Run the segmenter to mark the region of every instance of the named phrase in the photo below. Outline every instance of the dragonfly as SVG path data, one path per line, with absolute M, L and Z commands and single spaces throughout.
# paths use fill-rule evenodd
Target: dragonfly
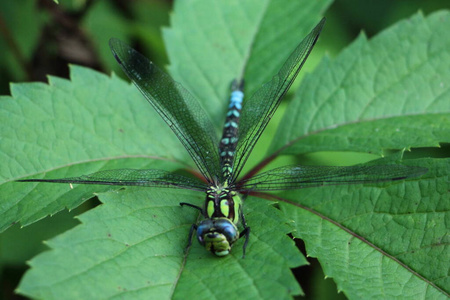
M 187 206 L 197 209 L 204 218 L 197 224 L 192 224 L 189 233 L 188 249 L 191 245 L 194 232 L 200 244 L 217 256 L 225 256 L 229 254 L 232 247 L 241 237 L 245 237 L 243 244 L 243 258 L 249 241 L 250 231 L 243 212 L 243 204 L 245 197 L 251 193 L 325 186 L 330 185 L 372 183 L 400 180 L 419 176 L 427 172 L 427 168 L 398 165 L 359 165 L 342 167 L 332 166 L 310 166 L 294 165 L 280 167 L 251 176 L 244 176 L 238 180 L 241 172 L 252 150 L 301 69 L 317 41 L 325 23 L 323 18 L 298 45 L 278 72 L 271 80 L 263 85 L 250 97 L 244 101 L 244 87 L 243 80 L 234 80 L 231 89 L 231 96 L 220 141 L 208 116 L 194 96 L 180 84 L 176 82 L 144 56 L 120 40 L 112 38 L 109 43 L 112 53 L 122 69 L 175 134 L 195 163 L 204 179 L 192 178 L 164 170 L 148 169 L 121 169 L 100 171 L 79 177 L 56 179 L 30 179 L 18 180 L 24 182 L 39 182 L 173 188 L 196 190 L 206 194 L 206 199 L 203 206 L 182 202 L 180 206 Z

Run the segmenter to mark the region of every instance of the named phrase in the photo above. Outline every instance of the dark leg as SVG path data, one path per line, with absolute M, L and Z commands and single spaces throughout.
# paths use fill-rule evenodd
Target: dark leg
M 243 247 L 243 254 L 242 258 L 245 258 L 245 254 L 246 248 L 248 244 L 250 233 L 250 227 L 245 227 L 243 231 L 240 233 L 240 237 L 244 236 L 245 234 L 245 239 Z
M 192 224 L 192 225 L 189 232 L 188 240 L 188 244 L 186 248 L 185 249 L 186 254 L 188 250 L 192 244 L 192 239 L 194 231 L 198 230 L 197 229 L 197 225 L 196 224 Z M 203 216 L 203 210 L 201 207 L 188 203 L 182 202 L 181 201 L 180 206 L 188 206 L 199 210 Z
M 243 247 L 243 257 L 241 258 L 245 258 L 245 254 L 246 248 L 248 244 L 250 233 L 251 229 L 250 228 L 247 224 L 245 220 L 245 218 L 243 213 L 242 211 L 240 212 L 242 223 L 244 227 L 243 231 L 240 234 L 240 238 L 243 236 L 245 236 L 245 239 Z
M 203 210 L 201 207 L 188 203 L 182 202 L 178 204 L 180 204 L 180 206 L 187 206 L 197 209 L 201 212 L 202 215 L 204 215 Z
M 196 224 L 192 224 L 192 226 L 191 226 L 188 238 L 188 244 L 186 248 L 185 249 L 185 253 L 187 253 L 189 249 L 192 244 L 192 239 L 194 231 L 197 230 L 197 226 Z

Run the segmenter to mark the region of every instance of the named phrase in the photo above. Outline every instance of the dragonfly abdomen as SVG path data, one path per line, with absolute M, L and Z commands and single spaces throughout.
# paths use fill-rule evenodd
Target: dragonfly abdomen
M 231 96 L 228 111 L 226 116 L 225 123 L 221 140 L 219 146 L 219 152 L 221 160 L 222 171 L 224 176 L 224 178 L 228 178 L 232 172 L 232 164 L 235 151 L 238 140 L 238 127 L 243 98 L 244 94 L 242 90 L 243 86 L 243 82 L 234 81 L 233 83 Z

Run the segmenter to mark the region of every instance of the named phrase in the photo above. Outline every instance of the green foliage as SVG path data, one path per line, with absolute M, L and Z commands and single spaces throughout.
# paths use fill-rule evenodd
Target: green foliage
M 450 120 L 448 114 L 450 107 L 450 91 L 447 84 L 450 80 L 449 64 L 450 56 L 450 39 L 446 27 L 449 23 L 448 12 L 436 13 L 425 19 L 422 14 L 418 14 L 391 27 L 369 41 L 362 35 L 338 56 L 334 62 L 325 58 L 312 75 L 306 77 L 281 122 L 271 147 L 272 151 L 288 146 L 283 153 L 290 154 L 298 154 L 316 151 L 347 151 L 368 152 L 380 154 L 382 149 L 397 149 L 405 147 L 436 147 L 440 142 L 450 140 Z
M 38 34 L 44 27 L 47 17 L 44 13 L 37 10 L 35 1 L 31 0 L 26 0 L 22 1 L 1 1 L 0 8 L 1 25 L 2 29 L 10 29 L 5 38 L 0 39 L 0 50 L 3 50 L 3 57 L 0 61 L 0 77 L 6 77 L 6 75 L 14 80 L 18 80 L 26 77 L 25 72 L 34 52 L 38 46 Z M 4 51 L 9 48 L 13 48 L 12 51 Z M 10 46 L 14 39 L 14 46 Z
M 450 294 L 447 220 L 450 206 L 448 187 L 449 160 L 425 158 L 407 161 L 403 164 L 428 167 L 430 171 L 419 179 L 379 185 L 338 186 L 277 193 L 281 211 L 262 199 L 249 196 L 243 209 L 252 231 L 246 259 L 242 259 L 242 241 L 238 242 L 229 257 L 215 258 L 195 241 L 185 254 L 190 225 L 198 220 L 198 212 L 177 204 L 186 201 L 201 206 L 204 194 L 181 190 L 56 185 L 13 182 L 26 177 L 55 178 L 78 176 L 102 170 L 124 168 L 193 169 L 193 163 L 170 130 L 134 87 L 114 76 L 109 77 L 85 68 L 71 66 L 70 81 L 50 76 L 49 84 L 25 83 L 11 85 L 11 97 L 0 97 L 1 138 L 0 205 L 0 227 L 3 231 L 13 223 L 29 224 L 66 208 L 72 209 L 95 195 L 103 204 L 78 217 L 81 224 L 46 243 L 52 249 L 30 260 L 30 268 L 17 291 L 30 297 L 47 299 L 112 298 L 251 298 L 284 299 L 303 293 L 290 270 L 307 262 L 286 234 L 290 232 L 305 241 L 308 255 L 319 258 L 326 276 L 333 277 L 339 289 L 351 298 L 445 298 Z M 299 154 L 327 150 L 383 153 L 383 149 L 399 149 L 411 147 L 434 147 L 443 142 L 450 142 L 449 129 L 450 101 L 448 84 L 450 64 L 449 36 L 450 14 L 444 11 L 425 17 L 418 14 L 393 26 L 369 42 L 362 36 L 333 61 L 325 59 L 317 69 L 306 77 L 286 111 L 269 153 Z M 196 0 L 176 2 L 170 28 L 164 31 L 172 75 L 196 95 L 218 129 L 222 126 L 231 79 L 243 73 L 247 82 L 246 91 L 250 93 L 271 77 L 296 45 L 320 18 L 330 1 L 238 1 L 216 2 Z
M 134 188 L 117 193 L 108 192 L 97 194 L 103 205 L 80 216 L 81 225 L 47 242 L 53 250 L 35 257 L 30 263 L 32 268 L 25 276 L 19 288 L 20 293 L 38 298 L 49 299 L 61 294 L 67 299 L 78 298 L 89 298 L 126 296 L 132 298 L 171 298 L 182 298 L 191 295 L 201 298 L 211 297 L 215 298 L 244 296 L 253 298 L 261 294 L 270 299 L 278 295 L 288 295 L 289 290 L 297 294 L 300 290 L 289 269 L 306 261 L 299 257 L 292 241 L 285 235 L 292 229 L 283 223 L 280 212 L 259 201 L 249 200 L 246 210 L 248 219 L 258 230 L 253 235 L 248 250 L 254 254 L 243 260 L 239 243 L 232 255 L 219 259 L 208 253 L 195 242 L 188 254 L 184 254 L 190 224 L 196 221 L 197 214 L 187 208 L 180 207 L 179 203 L 187 200 L 200 204 L 204 195 L 190 191 Z M 236 285 L 234 289 L 225 289 L 222 278 L 226 273 Z M 216 269 L 222 272 L 211 272 L 211 265 Z
M 264 83 L 270 80 L 286 60 L 293 50 L 298 44 L 318 22 L 331 1 L 327 0 L 315 1 L 271 1 L 265 0 L 263 5 L 260 1 L 227 1 L 226 5 L 215 2 L 206 4 L 202 1 L 179 1 L 175 3 L 175 10 L 183 13 L 172 15 L 170 28 L 164 31 L 164 37 L 170 62 L 169 70 L 174 79 L 182 84 L 200 100 L 215 122 L 218 131 L 221 129 L 227 107 L 223 102 L 228 96 L 232 79 L 245 73 L 245 92 L 250 95 Z M 185 61 L 190 61 L 188 66 Z
M 334 278 L 339 289 L 352 299 L 369 298 L 403 298 L 446 299 L 449 291 L 450 281 L 447 272 L 450 263 L 447 256 L 449 237 L 446 222 L 449 213 L 448 174 L 450 167 L 450 159 L 441 160 L 421 159 L 413 163 L 429 168 L 429 172 L 419 181 L 409 181 L 381 186 L 341 186 L 304 190 L 295 193 L 291 192 L 280 195 L 283 199 L 290 199 L 291 203 L 282 205 L 284 211 L 297 225 L 293 236 L 304 239 L 308 255 L 319 258 L 326 275 Z M 303 209 L 292 209 L 296 206 Z
M 66 208 L 72 209 L 93 196 L 93 192 L 110 190 L 110 187 L 78 187 L 68 194 L 68 186 L 21 185 L 20 190 L 12 180 L 34 175 L 53 177 L 64 177 L 90 173 L 102 170 L 116 168 L 137 168 L 145 166 L 167 169 L 181 167 L 175 163 L 190 161 L 187 154 L 165 124 L 145 101 L 141 101 L 139 92 L 132 86 L 115 77 L 111 78 L 81 67 L 72 67 L 71 81 L 50 77 L 48 86 L 40 83 L 24 84 L 15 84 L 11 86 L 12 97 L 1 97 L 1 119 L 8 121 L 1 127 L 2 145 L 1 157 L 5 162 L 1 179 L 2 210 L 0 228 L 4 229 L 18 221 L 25 225 Z M 151 138 L 160 135 L 160 139 Z M 131 98 L 137 101 L 126 101 Z

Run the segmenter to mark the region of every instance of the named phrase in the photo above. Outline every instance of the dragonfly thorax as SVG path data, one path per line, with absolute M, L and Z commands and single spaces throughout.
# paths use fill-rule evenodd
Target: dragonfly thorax
M 229 219 L 232 223 L 237 224 L 239 220 L 239 211 L 241 203 L 240 195 L 236 192 L 231 190 L 226 186 L 212 186 L 207 189 L 206 196 L 205 206 L 204 210 L 207 218 L 225 218 Z

